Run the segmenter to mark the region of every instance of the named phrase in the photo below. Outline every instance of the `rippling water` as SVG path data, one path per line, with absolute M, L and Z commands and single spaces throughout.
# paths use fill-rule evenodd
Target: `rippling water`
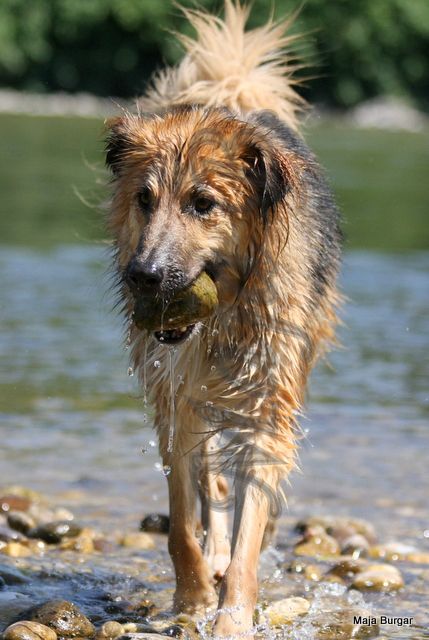
M 122 347 L 121 322 L 111 310 L 112 301 L 107 292 L 107 253 L 103 248 L 90 246 L 63 247 L 44 253 L 26 249 L 1 249 L 1 324 L 0 345 L 1 371 L 0 392 L 2 400 L 1 417 L 0 485 L 17 484 L 31 487 L 56 501 L 69 502 L 81 521 L 105 529 L 138 525 L 140 517 L 148 511 L 166 511 L 166 480 L 156 466 L 158 460 L 150 429 L 143 425 L 141 399 L 134 378 L 127 376 L 127 357 Z M 328 364 L 320 363 L 312 377 L 304 426 L 308 433 L 301 449 L 301 472 L 292 475 L 288 511 L 283 516 L 283 526 L 304 515 L 337 514 L 363 517 L 372 521 L 383 540 L 400 540 L 428 550 L 429 523 L 428 512 L 429 391 L 429 253 L 385 254 L 354 252 L 346 255 L 341 284 L 348 300 L 343 312 L 344 325 L 340 331 L 341 348 L 330 355 Z M 395 614 L 424 610 L 429 597 L 428 573 L 424 589 L 416 577 L 410 592 L 397 598 Z M 164 549 L 152 561 L 164 571 L 171 588 L 171 569 Z M 392 633 L 383 633 L 386 638 L 423 638 L 423 631 Z M 101 574 L 111 571 L 116 558 L 93 569 Z M 276 558 L 266 556 L 266 570 L 269 575 Z

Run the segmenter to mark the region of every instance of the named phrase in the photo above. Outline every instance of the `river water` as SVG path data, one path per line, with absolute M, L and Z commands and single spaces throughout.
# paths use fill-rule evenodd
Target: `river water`
M 141 394 L 133 377 L 127 375 L 128 362 L 122 340 L 121 321 L 112 310 L 112 299 L 108 292 L 108 252 L 102 245 L 59 246 L 44 252 L 28 248 L 3 248 L 0 252 L 1 283 L 1 415 L 0 486 L 21 485 L 38 491 L 54 503 L 70 507 L 80 522 L 104 531 L 136 529 L 142 516 L 149 512 L 167 512 L 166 487 L 149 423 L 144 425 Z M 262 564 L 265 581 L 264 594 L 295 594 L 286 577 L 279 578 L 282 543 L 290 534 L 291 524 L 304 517 L 322 514 L 362 517 L 373 523 L 381 540 L 405 543 L 429 551 L 428 469 L 429 441 L 429 253 L 389 254 L 354 251 L 345 255 L 341 286 L 347 299 L 342 315 L 344 323 L 339 332 L 341 347 L 330 354 L 328 362 L 319 364 L 312 377 L 305 417 L 301 420 L 307 436 L 301 447 L 301 471 L 293 474 L 288 492 L 288 509 L 281 518 L 278 549 L 268 550 Z M 380 638 L 428 638 L 429 568 L 405 568 L 406 588 L 399 593 L 372 599 L 377 611 L 416 616 L 415 626 L 405 629 L 386 626 Z M 86 577 L 77 579 L 71 568 L 65 580 L 35 581 L 39 597 L 73 597 L 92 611 L 84 590 L 108 582 L 111 589 L 132 592 L 137 578 L 120 579 L 122 558 L 114 553 L 111 558 L 86 560 Z M 160 606 L 168 608 L 171 597 L 172 573 L 164 539 L 159 542 L 141 578 L 150 592 L 159 593 Z M 0 598 L 0 621 L 8 622 L 8 606 Z M 297 633 L 300 639 L 316 637 L 310 628 Z

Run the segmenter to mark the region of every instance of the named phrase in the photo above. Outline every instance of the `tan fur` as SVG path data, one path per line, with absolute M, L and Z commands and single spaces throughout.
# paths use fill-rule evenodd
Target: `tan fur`
M 155 421 L 163 463 L 172 469 L 168 476 L 171 516 L 170 551 L 176 572 L 177 586 L 174 601 L 177 610 L 195 612 L 215 603 L 214 583 L 224 572 L 219 601 L 220 611 L 213 631 L 219 636 L 250 632 L 257 593 L 257 564 L 266 526 L 279 511 L 281 498 L 279 483 L 295 465 L 298 431 L 296 416 L 302 405 L 307 377 L 317 355 L 333 337 L 338 295 L 332 278 L 315 304 L 313 266 L 320 240 L 308 212 L 313 205 L 303 183 L 314 170 L 312 160 L 305 161 L 292 150 L 272 148 L 266 134 L 246 121 L 244 114 L 255 109 L 272 108 L 290 127 L 297 128 L 296 113 L 301 102 L 289 84 L 290 66 L 279 53 L 290 40 L 283 35 L 284 25 L 272 25 L 244 34 L 247 9 L 226 0 L 226 22 L 199 12 L 185 12 L 197 31 L 197 40 L 182 38 L 188 54 L 178 68 L 164 72 L 141 102 L 145 110 L 155 111 L 182 102 L 197 102 L 207 106 L 161 112 L 151 117 L 128 114 L 110 123 L 110 162 L 115 174 L 109 226 L 116 242 L 116 266 L 121 275 L 136 253 L 157 249 L 163 242 L 190 279 L 196 278 L 207 261 L 216 258 L 224 265 L 217 281 L 219 309 L 191 338 L 171 351 L 132 323 L 134 301 L 126 286 L 122 287 L 124 310 L 130 322 L 131 361 L 155 409 Z M 260 196 L 256 183 L 248 177 L 263 157 L 268 171 L 272 162 L 291 189 L 275 207 L 275 222 L 263 225 L 260 216 Z M 226 498 L 226 484 L 221 473 L 235 474 L 235 508 L 231 559 L 225 535 L 226 519 L 214 504 Z M 211 215 L 200 219 L 184 214 L 197 183 L 219 203 Z M 204 554 L 195 536 L 197 524 L 195 500 L 202 493 L 208 532 Z M 150 217 L 142 216 L 135 197 L 144 179 L 156 204 Z M 167 450 L 171 413 L 171 370 L 174 383 L 175 438 L 173 452 Z M 222 111 L 205 108 L 220 104 L 231 108 L 237 117 L 226 117 Z M 217 445 L 226 431 L 230 437 L 224 448 Z

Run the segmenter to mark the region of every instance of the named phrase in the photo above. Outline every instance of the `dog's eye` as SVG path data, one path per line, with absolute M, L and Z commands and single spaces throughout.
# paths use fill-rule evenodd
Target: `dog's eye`
M 207 213 L 213 208 L 214 204 L 213 200 L 207 197 L 201 196 L 197 197 L 194 201 L 194 205 L 195 211 L 199 214 L 205 214 Z
M 148 188 L 147 186 L 142 188 L 138 195 L 138 202 L 141 208 L 145 210 L 146 209 L 151 205 L 153 199 L 153 195 L 149 187 Z

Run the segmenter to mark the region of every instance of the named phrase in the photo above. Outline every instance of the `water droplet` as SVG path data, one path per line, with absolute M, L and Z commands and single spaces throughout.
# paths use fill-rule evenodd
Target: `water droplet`
M 156 442 L 154 440 L 150 440 L 149 442 L 149 446 L 153 448 L 154 447 L 156 446 Z
M 155 360 L 153 364 L 153 365 L 155 368 L 159 368 L 161 366 L 161 362 L 159 360 Z
M 217 336 L 219 334 L 219 330 L 217 329 L 213 329 L 212 334 L 210 335 L 215 336 Z
M 216 366 L 214 365 L 213 364 L 210 368 L 210 369 L 213 373 L 216 369 Z
M 217 352 L 216 350 L 214 353 L 214 358 L 218 358 L 219 354 L 218 350 Z
M 160 462 L 156 462 L 154 465 L 154 467 L 157 471 L 161 471 L 162 469 L 162 464 Z
M 142 417 L 143 422 L 145 425 L 148 421 L 148 416 L 145 412 Z
M 427 530 L 424 530 L 423 535 L 424 538 L 429 538 L 429 529 L 425 529 Z
M 205 385 L 201 385 L 201 391 L 205 393 L 206 391 L 207 393 L 207 386 Z
M 134 376 L 134 369 L 132 367 L 128 367 L 127 373 L 130 377 Z
M 148 448 L 145 444 L 145 446 L 143 446 L 141 450 L 142 454 L 146 454 L 148 452 Z
M 212 405 L 215 404 L 211 401 L 207 400 L 205 404 L 208 407 L 214 406 Z
M 171 467 L 168 465 L 164 465 L 162 469 L 162 472 L 164 476 L 168 476 L 171 472 Z

